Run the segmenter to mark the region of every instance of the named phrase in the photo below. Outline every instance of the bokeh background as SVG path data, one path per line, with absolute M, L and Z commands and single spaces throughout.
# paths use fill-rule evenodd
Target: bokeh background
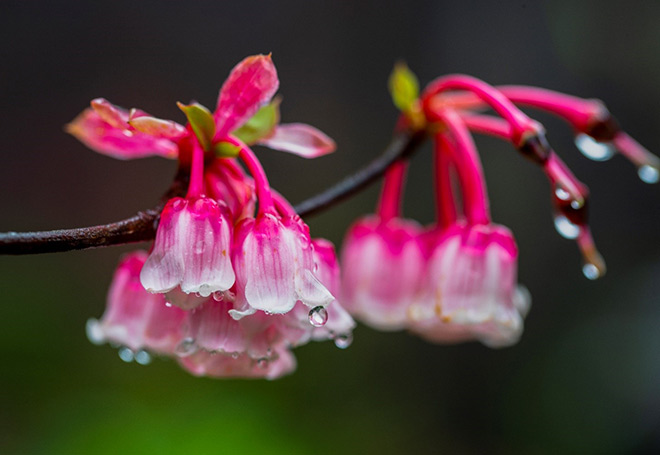
M 639 182 L 633 167 L 619 156 L 606 163 L 593 163 L 580 156 L 572 144 L 572 132 L 558 119 L 535 113 L 547 126 L 551 143 L 592 191 L 592 230 L 610 268 L 607 277 L 591 283 L 582 276 L 576 246 L 553 232 L 547 184 L 539 170 L 496 140 L 479 138 L 495 220 L 513 229 L 520 247 L 520 279 L 534 296 L 523 339 L 516 347 L 493 351 L 476 343 L 453 346 L 430 345 L 406 333 L 380 333 L 360 325 L 351 348 L 341 351 L 329 343 L 307 345 L 296 350 L 299 366 L 296 374 L 274 382 L 193 378 L 170 361 L 157 359 L 147 367 L 122 362 L 113 348 L 90 345 L 84 333 L 86 319 L 102 315 L 107 287 L 119 256 L 134 247 L 23 257 L 0 257 L 0 353 L 1 357 L 0 452 L 9 454 L 256 453 L 306 454 L 375 453 L 527 454 L 586 453 L 646 454 L 660 452 L 660 188 Z M 385 86 L 394 61 L 404 59 L 424 83 L 444 73 L 467 72 L 495 84 L 519 82 L 605 100 L 627 131 L 652 150 L 660 151 L 660 3 L 654 0 L 628 2 L 600 0 L 506 1 L 393 1 L 161 2 L 157 1 L 61 2 L 3 0 L 0 4 L 0 195 L 0 231 L 45 229 L 91 225 L 121 219 L 155 203 L 172 178 L 176 164 L 158 158 L 123 163 L 89 151 L 61 129 L 95 97 L 103 96 L 120 105 L 140 107 L 157 116 L 184 121 L 174 102 L 194 99 L 213 107 L 220 85 L 233 65 L 248 54 L 272 52 L 281 80 L 283 120 L 315 124 L 337 140 L 338 153 L 314 161 L 258 150 L 274 186 L 295 202 L 319 191 L 377 155 L 388 142 L 396 115 Z M 339 245 L 351 220 L 372 210 L 378 191 L 376 187 L 308 221 L 314 235 L 328 237 Z M 433 218 L 428 148 L 415 157 L 406 197 L 405 214 L 428 224 Z

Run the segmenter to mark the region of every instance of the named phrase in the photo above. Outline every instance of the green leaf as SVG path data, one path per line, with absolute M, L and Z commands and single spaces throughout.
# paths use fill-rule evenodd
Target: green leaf
M 177 103 L 178 107 L 184 112 L 195 134 L 205 151 L 210 150 L 215 131 L 215 124 L 212 113 L 207 108 L 200 104 L 196 103 L 192 103 L 189 105 L 185 105 L 181 103 Z
M 236 157 L 239 153 L 241 149 L 237 146 L 231 143 L 227 142 L 221 142 L 216 143 L 213 147 L 213 151 L 217 157 L 223 158 L 226 157 Z
M 239 128 L 235 130 L 232 134 L 240 139 L 247 144 L 251 145 L 255 143 L 259 140 L 270 135 L 279 122 L 280 117 L 279 106 L 281 98 L 277 97 L 268 104 L 259 109 L 246 123 Z
M 395 64 L 393 71 L 390 76 L 388 84 L 391 96 L 396 107 L 401 111 L 405 113 L 409 113 L 414 110 L 414 106 L 419 96 L 419 85 L 418 80 L 414 73 L 403 62 L 399 62 Z

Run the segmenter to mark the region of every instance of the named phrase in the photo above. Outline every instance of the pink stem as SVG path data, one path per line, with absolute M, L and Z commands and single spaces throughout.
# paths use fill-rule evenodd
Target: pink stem
M 403 187 L 408 164 L 404 160 L 400 160 L 393 163 L 386 172 L 383 185 L 378 208 L 377 211 L 383 223 L 392 219 L 400 216 L 402 203 Z
M 511 125 L 513 140 L 519 146 L 525 133 L 534 128 L 535 124 L 530 118 L 519 109 L 504 95 L 492 86 L 478 79 L 463 75 L 449 75 L 437 79 L 430 84 L 422 95 L 422 104 L 427 115 L 440 111 L 443 106 L 443 98 L 436 95 L 449 90 L 466 90 L 473 93 L 490 106 Z
M 197 198 L 204 194 L 204 150 L 196 139 L 193 142 L 192 158 L 190 180 L 190 181 L 186 198 Z
M 489 224 L 491 220 L 489 209 L 489 204 L 481 162 L 470 133 L 457 112 L 450 109 L 445 109 L 437 114 L 447 127 L 449 134 L 441 133 L 451 153 L 452 161 L 456 166 L 464 198 L 464 211 L 469 224 Z
M 639 167 L 646 165 L 652 166 L 656 168 L 660 168 L 660 159 L 649 151 L 635 140 L 627 134 L 623 132 L 619 132 L 614 137 L 613 142 L 616 148 L 634 164 Z
M 609 114 L 601 101 L 590 99 L 585 99 L 541 88 L 525 86 L 514 86 L 496 86 L 498 90 L 513 103 L 526 105 L 545 110 L 565 119 L 578 131 L 586 131 L 595 119 Z M 484 102 L 472 93 L 456 93 L 443 96 L 443 101 L 457 109 L 471 109 L 482 106 Z
M 584 184 L 579 181 L 564 162 L 552 151 L 543 165 L 544 171 L 553 185 L 559 185 L 570 194 L 571 198 L 581 204 L 586 196 L 586 188 Z M 513 142 L 511 135 L 511 129 L 505 121 L 491 116 L 461 113 L 461 117 L 469 129 L 475 131 L 508 140 Z
M 287 216 L 291 217 L 297 215 L 297 214 L 293 207 L 285 197 L 275 190 L 271 190 L 271 194 L 273 199 L 276 210 L 283 216 Z
M 447 228 L 456 222 L 457 217 L 450 170 L 451 164 L 451 151 L 447 149 L 443 135 L 437 133 L 434 143 L 434 156 L 436 209 L 436 213 L 440 224 L 443 228 Z
M 264 170 L 258 159 L 249 147 L 236 137 L 230 135 L 222 140 L 232 144 L 240 149 L 238 156 L 245 164 L 247 168 L 254 180 L 259 206 L 258 210 L 260 214 L 277 214 L 273 202 L 270 186 Z

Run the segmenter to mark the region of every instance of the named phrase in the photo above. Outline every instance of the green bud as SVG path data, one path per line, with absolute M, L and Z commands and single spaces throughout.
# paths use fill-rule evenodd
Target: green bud
M 207 108 L 200 104 L 196 103 L 192 103 L 189 105 L 185 105 L 181 103 L 177 103 L 178 107 L 184 112 L 197 138 L 205 151 L 210 150 L 215 133 L 215 124 L 212 113 Z
M 228 142 L 221 142 L 216 143 L 213 147 L 213 151 L 217 157 L 223 158 L 232 157 L 236 157 L 240 151 L 240 147 Z
M 270 135 L 279 122 L 280 118 L 279 105 L 282 99 L 277 97 L 268 104 L 259 109 L 246 123 L 239 128 L 235 130 L 232 134 L 240 139 L 247 144 L 251 145 L 257 142 L 261 139 Z
M 411 112 L 414 108 L 415 103 L 419 97 L 419 85 L 418 80 L 414 73 L 408 68 L 406 64 L 398 61 L 395 65 L 388 82 L 390 93 L 396 107 L 401 111 L 405 113 Z

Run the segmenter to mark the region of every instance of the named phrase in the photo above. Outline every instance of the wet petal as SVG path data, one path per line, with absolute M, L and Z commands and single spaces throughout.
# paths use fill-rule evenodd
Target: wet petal
M 86 109 L 65 127 L 66 131 L 74 136 L 88 147 L 100 153 L 119 159 L 132 159 L 153 156 L 160 156 L 168 158 L 176 158 L 178 154 L 178 148 L 175 143 L 167 139 L 155 137 L 128 129 L 128 125 L 122 129 L 107 122 L 93 109 Z
M 321 131 L 309 125 L 298 123 L 278 125 L 275 129 L 274 134 L 269 137 L 260 140 L 259 143 L 273 149 L 291 153 L 306 158 L 313 158 L 325 155 L 334 151 L 336 147 L 335 142 Z
M 245 123 L 265 104 L 270 100 L 278 89 L 279 83 L 276 70 L 269 55 L 257 55 L 246 58 L 234 67 L 221 89 L 219 96 L 216 110 L 214 115 L 216 124 L 216 139 L 220 139 Z

